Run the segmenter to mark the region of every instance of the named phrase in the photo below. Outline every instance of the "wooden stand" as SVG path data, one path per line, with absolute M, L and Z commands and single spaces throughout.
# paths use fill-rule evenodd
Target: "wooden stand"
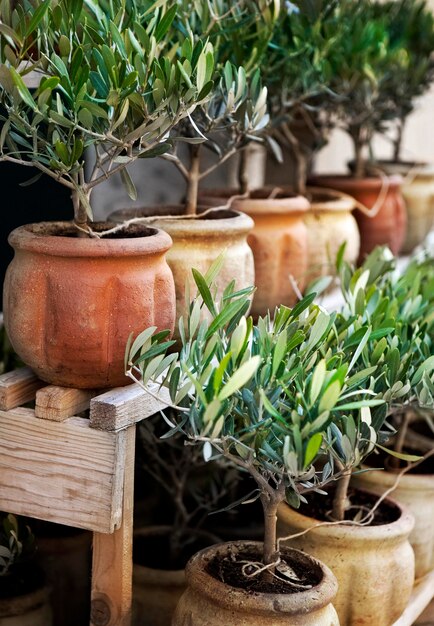
M 92 573 L 91 626 L 129 626 L 131 622 L 133 498 L 135 435 L 135 424 L 166 406 L 135 385 L 114 389 L 104 393 L 49 386 L 37 379 L 28 367 L 0 376 L 0 510 L 93 531 L 93 569 Z M 89 407 L 90 419 L 75 416 Z M 21 405 L 35 400 L 35 410 Z

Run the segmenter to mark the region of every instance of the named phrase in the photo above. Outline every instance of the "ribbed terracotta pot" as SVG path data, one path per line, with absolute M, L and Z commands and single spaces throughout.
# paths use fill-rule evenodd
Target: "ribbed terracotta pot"
M 227 556 L 248 547 L 256 547 L 259 555 L 262 545 L 258 542 L 231 542 L 217 545 L 196 554 L 189 562 L 186 569 L 187 589 L 179 601 L 171 626 L 339 626 L 337 615 L 331 603 L 336 594 L 337 586 L 335 578 L 328 568 L 318 561 L 295 550 L 288 550 L 284 555 L 291 562 L 309 563 L 318 569 L 322 578 L 320 582 L 310 590 L 292 594 L 257 593 L 230 586 L 217 579 L 207 571 L 211 561 L 217 556 Z
M 132 626 L 170 626 L 175 609 L 180 598 L 186 589 L 186 582 L 185 569 L 173 570 L 151 568 L 134 562 L 133 567 L 133 591 Z M 171 529 L 165 526 L 140 528 L 134 531 L 134 540 L 141 538 L 159 537 L 168 535 Z M 197 534 L 211 544 L 219 539 L 210 533 L 197 531 Z
M 402 613 L 408 602 L 414 582 L 414 554 L 408 539 L 414 524 L 414 517 L 399 504 L 393 503 L 396 507 L 398 519 L 390 524 L 360 527 L 346 525 L 317 527 L 306 534 L 290 540 L 290 545 L 311 554 L 325 563 L 335 574 L 339 587 L 334 604 L 338 614 L 341 626 L 391 626 Z M 278 510 L 278 535 L 283 537 L 303 531 L 318 524 L 317 520 L 303 515 L 284 504 Z
M 415 553 L 415 574 L 417 579 L 423 576 L 434 568 L 434 474 L 413 474 L 407 473 L 401 477 L 398 486 L 393 492 L 393 498 L 407 507 L 415 518 L 415 525 L 410 535 L 409 539 Z M 378 494 L 382 494 L 393 486 L 397 477 L 396 472 L 381 470 L 371 470 L 355 475 L 352 479 L 353 484 L 357 487 L 365 489 Z
M 273 189 L 252 190 L 248 199 L 233 199 L 232 207 L 250 216 L 254 221 L 254 228 L 247 238 L 254 255 L 256 292 L 254 296 L 251 313 L 255 318 L 274 311 L 275 307 L 281 304 L 292 306 L 297 302 L 298 296 L 289 277 L 292 276 L 301 292 L 305 288 L 308 263 L 308 249 L 307 230 L 303 219 L 310 206 L 308 200 L 300 196 L 290 195 L 286 192 L 276 191 L 273 195 Z M 204 190 L 200 200 L 206 204 L 222 204 L 238 192 L 231 190 Z
M 242 289 L 254 284 L 254 266 L 252 253 L 247 243 L 247 237 L 253 226 L 253 221 L 247 216 L 235 210 L 215 210 L 193 218 L 165 217 L 152 218 L 152 225 L 167 232 L 173 240 L 173 245 L 167 255 L 167 261 L 173 273 L 176 292 L 176 319 L 187 312 L 189 303 L 185 304 L 185 287 L 188 280 L 191 299 L 197 292 L 191 269 L 195 268 L 204 274 L 219 256 L 224 252 L 224 263 L 214 282 L 219 297 L 233 279 L 236 283 L 236 289 Z M 110 217 L 118 221 L 148 215 L 152 209 L 127 209 L 113 213 Z M 172 207 L 167 207 L 168 212 Z
M 434 225 L 434 167 L 427 164 L 406 162 L 397 163 L 386 161 L 379 161 L 377 166 L 389 175 L 399 175 L 403 177 L 403 183 L 401 189 L 407 211 L 407 228 L 405 240 L 402 249 L 404 253 L 411 253 L 416 246 L 421 245 Z
M 396 256 L 401 249 L 405 238 L 407 218 L 405 205 L 400 188 L 402 181 L 401 177 L 391 176 L 384 179 L 376 177 L 357 179 L 348 176 L 318 175 L 311 178 L 311 183 L 316 186 L 326 187 L 343 192 L 353 197 L 370 211 L 377 206 L 378 212 L 369 216 L 359 210 L 354 213 L 359 227 L 361 238 L 361 244 L 359 258 L 360 263 L 377 245 L 387 245 Z M 384 199 L 378 209 L 378 202 L 384 195 Z
M 357 223 L 352 213 L 355 207 L 353 197 L 326 189 L 312 187 L 307 190 L 311 207 L 305 214 L 305 222 L 308 234 L 308 267 L 307 278 L 308 282 L 325 275 L 336 275 L 335 265 L 338 252 L 342 244 L 346 243 L 344 257 L 348 263 L 353 264 L 357 261 L 360 249 L 360 236 Z
M 49 589 L 45 587 L 34 592 L 24 595 L 9 599 L 0 599 L 0 626 L 52 626 L 52 615 L 49 600 Z
M 100 388 L 126 385 L 130 380 L 124 375 L 124 357 L 127 340 L 131 333 L 137 334 L 148 326 L 156 325 L 160 329 L 173 329 L 175 318 L 175 295 L 172 275 L 164 257 L 171 244 L 171 238 L 165 233 L 151 228 L 137 227 L 130 236 L 111 239 L 77 238 L 73 226 L 67 222 L 29 224 L 14 230 L 8 240 L 16 253 L 7 271 L 4 288 L 4 319 L 6 329 L 14 349 L 42 380 L 56 385 L 83 388 Z

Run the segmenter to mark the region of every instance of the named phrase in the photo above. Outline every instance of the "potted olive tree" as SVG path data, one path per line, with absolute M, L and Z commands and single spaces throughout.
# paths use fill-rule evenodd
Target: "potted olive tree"
M 305 624 L 334 624 L 338 621 L 330 602 L 336 590 L 327 570 L 320 571 L 318 561 L 309 566 L 306 555 L 281 548 L 276 534 L 278 506 L 287 498 L 295 505 L 305 500 L 305 495 L 342 476 L 344 471 L 336 465 L 320 466 L 319 459 L 328 457 L 327 432 L 332 422 L 339 433 L 346 420 L 335 421 L 334 414 L 345 415 L 350 411 L 383 405 L 382 399 L 369 397 L 369 391 L 362 388 L 370 372 L 352 379 L 347 376 L 347 366 L 338 355 L 322 354 L 328 335 L 333 332 L 333 317 L 312 304 L 313 296 L 309 296 L 292 309 L 281 306 L 275 311 L 274 320 L 269 316 L 260 319 L 255 327 L 244 315 L 249 306 L 248 297 L 229 284 L 219 304 L 214 300 L 207 280 L 195 271 L 195 279 L 202 298 L 192 302 L 178 358 L 164 356 L 165 347 L 160 336 L 153 337 L 148 329 L 127 347 L 130 376 L 146 388 L 150 379 L 168 387 L 173 405 L 179 412 L 171 421 L 169 435 L 182 431 L 188 445 L 200 446 L 205 459 L 222 457 L 235 467 L 251 475 L 256 483 L 256 490 L 245 499 L 259 499 L 263 507 L 265 531 L 263 544 L 244 542 L 224 544 L 195 556 L 187 567 L 187 582 L 189 586 L 176 611 L 173 624 L 182 624 L 188 617 L 197 623 L 217 624 L 221 620 L 248 619 L 251 624 L 283 623 L 303 610 Z M 200 309 L 207 306 L 212 318 L 200 323 Z M 306 566 L 314 572 L 313 580 L 307 581 L 302 571 Z
M 2 513 L 0 517 L 0 623 L 4 626 L 12 626 L 18 623 L 22 626 L 50 626 L 52 622 L 51 610 L 49 603 L 49 589 L 44 585 L 42 573 L 34 560 L 35 546 L 34 537 L 29 527 L 13 515 Z
M 404 240 L 406 219 L 405 207 L 399 189 L 400 177 L 388 177 L 378 172 L 374 175 L 368 164 L 368 151 L 373 136 L 382 120 L 393 117 L 388 100 L 383 90 L 390 74 L 395 71 L 398 59 L 403 52 L 402 48 L 390 46 L 388 24 L 391 17 L 382 4 L 377 6 L 372 0 L 359 0 L 355 2 L 341 2 L 341 18 L 348 23 L 350 35 L 344 39 L 333 57 L 331 89 L 340 96 L 335 112 L 335 124 L 346 131 L 353 142 L 354 150 L 353 174 L 349 176 L 322 175 L 312 178 L 313 183 L 347 192 L 359 202 L 356 216 L 361 234 L 360 260 L 376 246 L 386 244 L 397 254 Z
M 415 552 L 417 579 L 431 571 L 434 565 L 434 535 L 431 522 L 434 513 L 433 506 L 434 480 L 431 459 L 416 464 L 413 468 L 405 464 L 406 454 L 429 453 L 433 448 L 432 437 L 427 448 L 420 450 L 417 444 L 408 439 L 409 429 L 420 413 L 429 419 L 433 412 L 434 352 L 433 348 L 434 324 L 432 317 L 433 294 L 432 289 L 434 274 L 432 258 L 412 261 L 403 272 L 383 271 L 376 281 L 376 293 L 381 295 L 385 316 L 396 320 L 396 337 L 394 345 L 394 359 L 387 373 L 387 383 L 390 389 L 389 394 L 393 396 L 393 390 L 404 384 L 399 393 L 392 400 L 390 410 L 390 421 L 396 432 L 387 445 L 398 453 L 398 457 L 371 454 L 366 463 L 372 467 L 384 467 L 386 471 L 371 471 L 356 475 L 353 482 L 370 490 L 381 493 L 395 486 L 393 497 L 409 507 L 417 522 L 409 538 Z M 348 294 L 348 283 L 343 288 L 346 299 Z M 404 467 L 406 473 L 397 480 Z M 373 284 L 369 280 L 368 289 Z
M 204 47 L 204 61 L 197 76 L 200 88 L 210 93 L 208 98 L 174 128 L 173 135 L 177 140 L 172 149 L 161 156 L 174 165 L 185 181 L 185 202 L 179 206 L 147 207 L 116 212 L 116 220 L 164 213 L 163 217 L 150 217 L 149 222 L 167 231 L 175 242 L 167 258 L 174 275 L 177 295 L 177 316 L 184 314 L 189 304 L 185 302 L 184 293 L 186 280 L 192 293 L 197 289 L 191 277 L 192 264 L 205 274 L 216 257 L 225 251 L 225 259 L 218 277 L 221 290 L 236 275 L 239 289 L 254 283 L 254 270 L 252 253 L 247 243 L 247 237 L 253 226 L 252 219 L 232 209 L 226 199 L 217 201 L 218 211 L 204 212 L 204 200 L 199 197 L 199 186 L 217 169 L 238 152 L 244 150 L 250 141 L 259 140 L 259 133 L 268 122 L 266 89 L 262 87 L 257 67 L 271 35 L 278 3 L 262 0 L 258 3 L 247 0 L 241 0 L 235 3 L 221 2 L 212 11 L 206 6 L 200 10 L 192 9 L 189 3 L 179 2 L 180 10 L 188 14 L 188 25 L 192 41 L 200 48 Z M 179 36 L 176 31 L 173 35 L 174 46 L 179 46 Z M 202 43 L 205 32 L 207 36 L 207 43 Z
M 424 0 L 413 2 L 409 0 L 402 0 L 378 5 L 378 9 L 388 13 L 388 27 L 390 46 L 400 48 L 400 53 L 393 72 L 390 72 L 383 88 L 384 98 L 388 98 L 393 117 L 392 123 L 379 129 L 383 136 L 391 140 L 393 148 L 392 160 L 374 161 L 374 164 L 388 174 L 401 174 L 404 178 L 402 191 L 406 205 L 408 221 L 406 237 L 402 251 L 409 253 L 424 240 L 433 223 L 434 207 L 432 203 L 433 191 L 433 166 L 415 159 L 405 159 L 402 148 L 403 139 L 408 118 L 417 106 L 417 101 L 431 86 L 434 76 L 434 18 L 431 9 Z
M 46 382 L 77 387 L 103 387 L 126 384 L 122 366 L 124 345 L 138 318 L 163 327 L 173 327 L 175 310 L 173 279 L 164 256 L 171 244 L 170 237 L 155 229 L 135 225 L 129 233 L 109 234 L 105 224 L 92 224 L 91 195 L 95 187 L 116 172 L 121 172 L 124 182 L 132 192 L 127 166 L 138 159 L 159 155 L 170 147 L 166 139 L 169 131 L 207 95 L 199 87 L 196 78 L 199 69 L 213 61 L 202 47 L 185 47 L 185 69 L 177 58 L 165 55 L 168 31 L 175 17 L 176 7 L 166 12 L 156 3 L 145 9 L 142 3 L 130 2 L 127 9 L 118 1 L 106 5 L 60 2 L 55 4 L 40 1 L 30 4 L 25 13 L 17 6 L 12 18 L 13 28 L 3 25 L 0 34 L 1 61 L 0 78 L 0 103 L 3 109 L 0 145 L 0 160 L 33 167 L 56 180 L 70 191 L 74 207 L 74 222 L 31 225 L 15 230 L 9 239 L 16 252 L 5 282 L 5 324 L 15 350 Z M 30 72 L 40 78 L 37 90 L 31 93 L 25 82 Z M 86 167 L 88 152 L 93 153 L 94 165 Z M 137 273 L 137 263 L 144 269 Z

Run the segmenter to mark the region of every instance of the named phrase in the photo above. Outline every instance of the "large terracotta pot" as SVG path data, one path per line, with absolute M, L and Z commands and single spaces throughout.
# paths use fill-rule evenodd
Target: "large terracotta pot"
M 256 291 L 254 297 L 251 312 L 254 317 L 266 315 L 269 310 L 273 312 L 276 306 L 283 304 L 291 307 L 297 302 L 298 296 L 291 281 L 290 276 L 296 281 L 299 290 L 303 292 L 306 282 L 306 275 L 308 264 L 308 250 L 307 231 L 304 221 L 304 217 L 310 205 L 307 199 L 280 191 L 275 192 L 270 188 L 251 192 L 249 198 L 235 198 L 232 202 L 232 207 L 249 215 L 254 221 L 254 228 L 247 238 L 254 255 Z M 214 190 L 204 190 L 200 200 L 211 205 L 218 203 L 222 204 L 237 193 L 233 190 Z
M 318 526 L 302 536 L 291 539 L 290 545 L 311 554 L 325 563 L 335 574 L 339 587 L 334 604 L 338 613 L 341 626 L 391 626 L 402 613 L 408 602 L 414 582 L 414 554 L 408 539 L 414 524 L 414 518 L 407 510 L 389 500 L 392 506 L 396 506 L 397 516 L 396 521 L 383 525 L 359 527 L 350 525 L 334 526 Z M 319 521 L 303 515 L 284 504 L 279 508 L 278 515 L 279 519 L 278 534 L 283 537 L 304 531 L 317 525 Z
M 255 548 L 258 555 L 263 545 L 258 542 L 237 542 L 219 544 L 196 554 L 187 565 L 186 574 L 188 588 L 179 601 L 171 626 L 339 626 L 337 615 L 331 603 L 336 593 L 337 587 L 335 578 L 328 568 L 318 561 L 295 550 L 288 550 L 284 555 L 290 563 L 304 563 L 314 567 L 321 581 L 309 590 L 291 594 L 257 593 L 227 585 L 210 574 L 208 570 L 211 562 L 218 556 L 223 557 L 234 554 L 246 548 Z
M 132 626 L 170 626 L 175 609 L 180 598 L 186 589 L 185 569 L 168 570 L 149 567 L 139 563 L 135 560 L 133 566 L 133 591 Z M 166 526 L 138 528 L 134 533 L 135 553 L 137 544 L 140 539 L 150 540 L 161 537 L 168 537 L 171 528 Z M 217 542 L 218 538 L 207 532 L 196 531 L 196 536 L 203 538 L 202 546 Z
M 247 236 L 253 227 L 253 221 L 247 216 L 237 211 L 224 209 L 212 211 L 192 218 L 163 216 L 151 218 L 153 225 L 169 233 L 174 243 L 167 255 L 167 261 L 173 273 L 176 291 L 176 319 L 187 312 L 189 303 L 185 304 L 185 289 L 188 280 L 191 298 L 198 292 L 191 271 L 194 267 L 204 275 L 214 261 L 224 252 L 224 263 L 214 282 L 219 297 L 234 278 L 238 290 L 254 284 L 254 266 L 252 253 L 247 243 Z M 116 221 L 146 216 L 151 209 L 128 209 L 116 212 L 110 217 Z M 168 212 L 172 207 L 167 207 Z
M 397 163 L 385 161 L 380 161 L 377 166 L 389 175 L 400 175 L 404 178 L 401 189 L 407 211 L 407 230 L 402 252 L 411 253 L 414 248 L 422 243 L 434 225 L 434 167 L 421 163 Z
M 361 244 L 359 258 L 360 263 L 377 245 L 387 245 L 395 255 L 401 250 L 405 237 L 407 219 L 405 205 L 400 189 L 402 179 L 397 176 L 357 179 L 347 176 L 319 175 L 310 179 L 313 185 L 331 188 L 345 193 L 355 198 L 356 201 L 362 205 L 355 213 L 361 236 Z
M 28 594 L 9 599 L 4 599 L 0 600 L 0 626 L 52 626 L 52 615 L 49 600 L 49 589 L 45 587 Z
M 422 577 L 434 568 L 434 474 L 415 474 L 407 473 L 401 477 L 398 485 L 393 492 L 393 498 L 408 507 L 415 519 L 415 525 L 410 535 L 409 539 L 415 553 L 415 572 L 416 578 Z M 397 476 L 395 472 L 382 470 L 371 470 L 354 476 L 352 481 L 356 487 L 363 488 L 378 494 L 381 494 L 390 489 L 395 484 Z
M 15 251 L 15 256 L 8 269 L 4 287 L 4 317 L 6 329 L 15 350 L 26 364 L 32 368 L 41 379 L 56 385 L 84 388 L 101 388 L 125 385 L 130 381 L 124 374 L 125 345 L 131 333 L 137 334 L 145 327 L 155 325 L 160 329 L 173 329 L 175 318 L 175 295 L 172 275 L 164 257 L 172 242 L 167 234 L 156 229 L 137 227 L 132 236 L 109 239 L 77 238 L 73 226 L 68 222 L 28 224 L 13 231 L 8 239 Z
M 311 206 L 304 217 L 308 235 L 308 267 L 307 278 L 308 282 L 325 275 L 336 275 L 335 265 L 338 252 L 342 244 L 345 244 L 344 260 L 353 265 L 358 259 L 360 247 L 360 236 L 357 223 L 352 213 L 355 207 L 354 199 L 348 195 L 326 189 L 312 187 L 307 189 Z

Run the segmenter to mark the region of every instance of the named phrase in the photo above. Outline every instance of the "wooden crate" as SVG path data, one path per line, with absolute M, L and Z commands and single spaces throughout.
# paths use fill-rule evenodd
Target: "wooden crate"
M 136 385 L 114 389 L 105 392 L 70 389 L 48 385 L 38 380 L 28 367 L 0 376 L 0 510 L 93 531 L 93 553 L 91 626 L 129 626 L 131 618 L 133 492 L 134 470 L 135 424 L 166 406 Z M 90 408 L 88 419 L 76 415 Z M 34 400 L 34 408 L 22 406 Z

